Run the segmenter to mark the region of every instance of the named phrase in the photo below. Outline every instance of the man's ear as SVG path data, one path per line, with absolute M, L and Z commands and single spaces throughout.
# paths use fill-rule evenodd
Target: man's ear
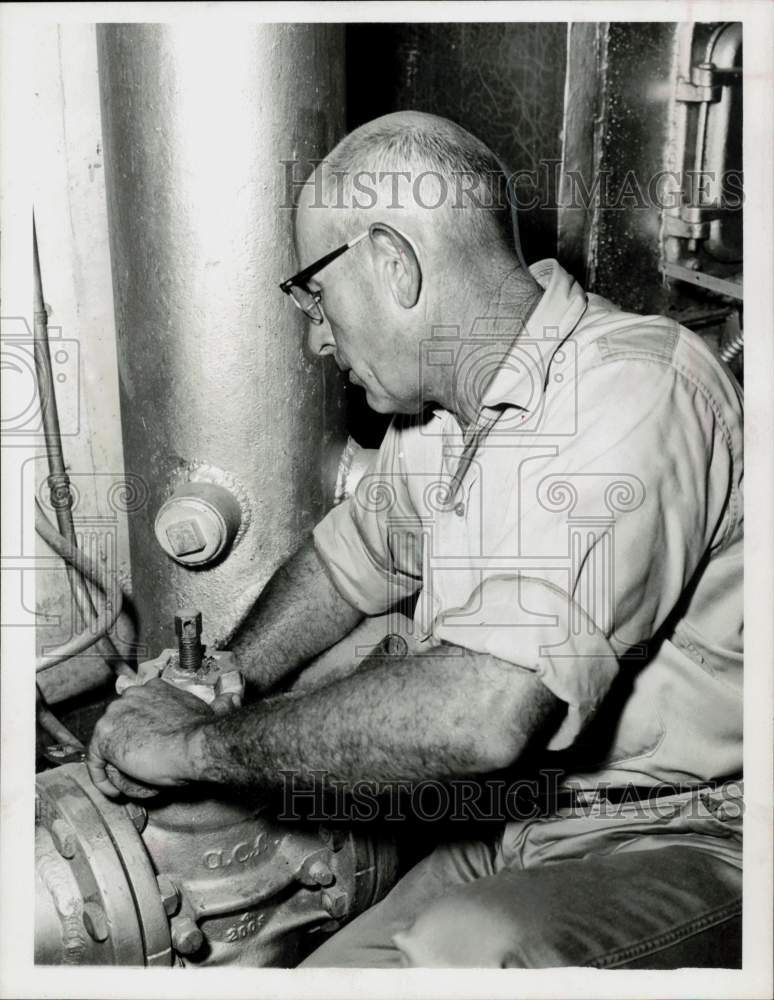
M 396 301 L 400 306 L 407 309 L 415 306 L 419 298 L 422 284 L 422 273 L 420 264 L 412 245 L 395 228 L 383 223 L 374 223 L 369 228 L 370 239 L 378 266 L 382 269 L 382 274 Z

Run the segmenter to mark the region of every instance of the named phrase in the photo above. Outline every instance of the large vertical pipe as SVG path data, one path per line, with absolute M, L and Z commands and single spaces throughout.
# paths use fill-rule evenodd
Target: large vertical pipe
M 203 610 L 206 637 L 212 640 L 228 633 L 242 608 L 324 512 L 327 500 L 321 477 L 322 458 L 342 429 L 342 386 L 337 372 L 303 355 L 304 320 L 276 287 L 295 267 L 286 160 L 300 161 L 292 176 L 300 181 L 307 161 L 324 156 L 343 133 L 343 32 L 337 25 L 222 25 L 207 20 L 187 25 L 103 25 L 97 31 L 118 343 L 124 449 L 127 471 L 146 479 L 148 506 L 129 518 L 134 595 L 140 618 L 141 637 L 153 654 L 174 643 L 173 614 L 183 603 Z M 179 565 L 161 550 L 154 535 L 154 516 L 178 485 L 212 466 L 247 505 L 236 546 L 215 564 L 198 570 Z

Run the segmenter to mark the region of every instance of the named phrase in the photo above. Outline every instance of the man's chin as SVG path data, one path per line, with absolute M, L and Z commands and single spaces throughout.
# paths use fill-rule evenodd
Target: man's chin
M 370 409 L 381 414 L 388 414 L 398 412 L 395 403 L 382 397 L 375 397 L 366 389 L 365 394 L 367 403 Z
M 370 390 L 366 389 L 365 394 L 367 403 L 370 409 L 381 414 L 402 414 L 411 415 L 420 413 L 423 409 L 423 404 L 412 404 L 407 402 L 394 399 L 383 395 L 375 396 Z

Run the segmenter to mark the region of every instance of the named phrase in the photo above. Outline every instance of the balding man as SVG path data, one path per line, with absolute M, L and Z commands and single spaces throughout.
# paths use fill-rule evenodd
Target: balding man
M 410 599 L 416 601 L 408 651 L 402 656 L 375 655 L 315 685 L 259 700 L 222 718 L 188 695 L 159 682 L 127 692 L 98 724 L 90 750 L 92 776 L 106 794 L 116 794 L 103 770 L 109 760 L 130 776 L 164 786 L 196 781 L 274 788 L 291 771 L 301 785 L 320 778 L 352 790 L 359 783 L 453 782 L 517 769 L 543 752 L 556 781 L 506 809 L 494 839 L 487 824 L 453 835 L 410 870 L 385 899 L 328 940 L 306 965 L 532 967 L 571 965 L 666 968 L 737 962 L 741 906 L 742 435 L 740 390 L 694 334 L 663 318 L 630 315 L 584 290 L 553 260 L 525 268 L 516 245 L 499 162 L 481 142 L 448 120 L 406 112 L 376 120 L 348 136 L 319 168 L 299 200 L 296 236 L 301 271 L 280 286 L 309 317 L 310 346 L 317 355 L 331 354 L 376 411 L 396 414 L 375 460 L 355 491 L 317 526 L 313 538 L 274 575 L 232 644 L 255 691 L 268 695 L 318 654 L 340 642 L 365 620 Z

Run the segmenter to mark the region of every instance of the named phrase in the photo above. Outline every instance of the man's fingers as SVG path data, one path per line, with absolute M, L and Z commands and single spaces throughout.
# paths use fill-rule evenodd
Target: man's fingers
M 86 762 L 89 775 L 96 788 L 109 798 L 117 798 L 120 794 L 120 790 L 113 785 L 109 779 L 106 772 L 107 762 L 90 747 L 87 755 Z
M 159 789 L 141 782 L 130 779 L 123 774 L 112 764 L 108 763 L 105 768 L 106 774 L 112 785 L 129 798 L 140 799 L 145 799 L 154 797 L 159 794 Z
M 239 695 L 235 693 L 221 693 L 210 703 L 210 707 L 214 714 L 221 716 L 226 714 L 241 706 L 241 699 Z

